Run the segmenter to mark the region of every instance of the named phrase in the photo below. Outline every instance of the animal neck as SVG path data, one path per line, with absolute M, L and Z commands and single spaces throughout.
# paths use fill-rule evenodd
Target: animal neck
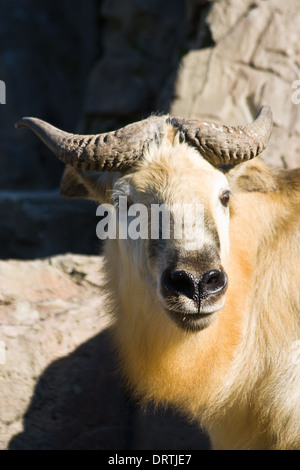
M 299 197 L 292 202 L 277 194 L 271 195 L 257 195 L 251 212 L 253 222 L 245 226 L 250 236 L 247 241 L 251 250 L 254 262 L 252 269 L 251 282 L 242 327 L 241 338 L 228 373 L 211 408 L 205 412 L 203 418 L 209 428 L 214 447 L 221 449 L 293 449 L 299 447 L 299 430 L 300 408 L 299 393 L 300 385 L 299 358 L 295 361 L 293 345 L 299 341 L 300 333 L 300 301 L 299 292 L 300 276 L 298 270 L 290 277 L 291 268 L 300 255 L 299 232 L 299 219 L 300 201 Z M 232 240 L 245 247 L 236 228 L 240 227 L 241 214 L 232 225 Z M 247 194 L 239 209 L 245 214 L 251 200 Z M 282 428 L 282 420 L 290 425 Z
M 201 331 L 192 333 L 179 329 L 156 301 L 156 293 L 150 285 L 145 285 L 132 269 L 126 270 L 126 281 L 111 297 L 112 309 L 115 313 L 114 335 L 120 359 L 121 370 L 128 384 L 140 398 L 158 403 L 170 404 L 197 419 L 200 411 L 211 405 L 230 367 L 234 354 L 241 339 L 243 313 L 247 299 L 247 290 L 249 286 L 249 263 L 246 259 L 239 275 L 236 266 L 239 255 L 237 255 L 229 269 L 233 276 L 239 278 L 240 296 L 234 295 L 234 282 L 229 284 L 226 306 L 209 326 Z M 119 273 L 115 272 L 111 279 L 124 279 L 124 264 Z M 113 268 L 109 263 L 108 269 Z
M 170 404 L 192 417 L 202 421 L 212 437 L 213 445 L 219 448 L 271 448 L 278 439 L 275 428 L 277 423 L 279 428 L 283 413 L 292 420 L 288 404 L 286 385 L 275 378 L 288 367 L 288 360 L 282 358 L 281 350 L 287 350 L 292 337 L 296 340 L 300 338 L 299 315 L 299 274 L 295 272 L 295 278 L 289 286 L 284 280 L 292 265 L 300 256 L 300 243 L 295 238 L 298 216 L 288 223 L 285 218 L 288 211 L 285 203 L 274 199 L 270 205 L 270 196 L 259 194 L 257 199 L 247 194 L 240 196 L 232 215 L 230 232 L 231 250 L 227 269 L 229 281 L 225 307 L 217 313 L 216 319 L 205 329 L 195 333 L 185 332 L 178 328 L 155 301 L 156 293 L 129 269 L 126 273 L 126 283 L 115 282 L 124 278 L 124 266 L 108 264 L 109 276 L 119 288 L 116 292 L 110 284 L 112 309 L 116 316 L 114 335 L 120 359 L 121 369 L 129 385 L 139 398 L 165 404 Z M 294 396 L 299 397 L 299 372 L 292 371 L 297 387 L 293 386 Z M 285 446 L 291 437 L 282 437 Z M 285 312 L 288 307 L 290 317 L 287 322 Z M 278 401 L 278 386 L 283 394 Z M 290 293 L 291 287 L 296 294 L 293 299 Z M 286 298 L 291 299 L 291 305 L 286 305 Z M 295 204 L 295 215 L 300 209 Z M 299 413 L 295 416 L 299 424 L 300 408 Z

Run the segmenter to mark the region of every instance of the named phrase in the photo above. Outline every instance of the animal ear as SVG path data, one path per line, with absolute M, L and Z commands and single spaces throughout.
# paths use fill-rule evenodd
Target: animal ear
M 229 171 L 226 175 L 233 190 L 249 192 L 260 192 L 267 193 L 276 191 L 278 187 L 276 180 L 270 169 L 264 163 L 259 157 L 255 159 L 238 165 Z
M 100 203 L 111 203 L 112 188 L 115 181 L 121 176 L 119 173 L 97 172 L 93 172 L 73 169 L 75 168 L 67 165 L 62 178 L 60 188 L 60 192 L 62 196 L 70 198 L 81 198 L 90 199 Z

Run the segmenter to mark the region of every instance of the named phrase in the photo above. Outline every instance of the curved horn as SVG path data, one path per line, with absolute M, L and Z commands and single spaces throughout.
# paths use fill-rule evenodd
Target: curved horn
M 146 146 L 152 141 L 160 142 L 163 131 L 163 125 L 165 118 L 156 116 L 152 116 L 147 119 L 126 126 L 116 131 L 94 135 L 80 135 L 67 133 L 57 128 L 42 120 L 31 117 L 24 117 L 16 124 L 16 128 L 28 128 L 35 132 L 38 136 L 53 153 L 64 163 L 79 169 L 93 171 L 115 171 L 124 172 L 134 164 L 141 156 Z
M 218 125 L 202 121 L 162 116 L 152 116 L 147 119 L 126 126 L 116 131 L 94 135 L 80 135 L 67 133 L 37 118 L 25 117 L 16 124 L 17 128 L 28 128 L 35 132 L 54 154 L 64 163 L 83 170 L 98 171 L 115 171 L 124 172 L 137 162 L 150 142 L 154 140 L 159 143 L 163 137 L 164 129 L 164 123 L 170 123 L 180 134 L 181 140 L 186 141 L 196 148 L 213 166 L 228 165 L 235 165 L 259 155 L 265 148 L 270 138 L 273 123 L 271 109 L 267 106 L 263 106 L 254 122 L 246 126 L 232 127 Z
M 186 141 L 198 149 L 203 156 L 214 166 L 227 165 L 235 165 L 259 155 L 265 148 L 269 140 L 272 130 L 273 122 L 271 110 L 269 106 L 263 106 L 260 110 L 254 122 L 246 126 L 232 127 L 214 124 L 202 121 L 177 118 L 169 118 L 169 122 L 180 132 L 181 139 Z

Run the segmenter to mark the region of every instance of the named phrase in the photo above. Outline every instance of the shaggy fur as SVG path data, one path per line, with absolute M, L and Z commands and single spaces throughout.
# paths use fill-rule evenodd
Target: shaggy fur
M 184 246 L 171 240 L 157 256 L 150 256 L 146 240 L 107 240 L 105 247 L 108 298 L 111 312 L 114 318 L 114 337 L 120 359 L 121 369 L 129 385 L 140 399 L 171 405 L 195 419 L 209 432 L 213 449 L 300 449 L 300 356 L 295 348 L 300 338 L 300 216 L 300 170 L 272 171 L 258 158 L 238 166 L 226 174 L 232 194 L 230 205 L 229 249 L 226 215 L 216 209 L 217 199 L 214 188 L 227 184 L 224 175 L 208 163 L 193 149 L 175 140 L 170 130 L 169 138 L 159 147 L 151 147 L 137 168 L 133 172 L 121 177 L 118 183 L 118 192 L 129 186 L 132 198 L 147 205 L 155 202 L 190 203 L 198 198 L 204 204 L 206 217 L 205 247 L 214 243 L 218 258 L 226 270 L 229 281 L 225 306 L 213 314 L 206 328 L 194 332 L 181 330 L 165 312 L 158 290 L 159 276 L 167 261 L 170 244 L 182 261 Z M 97 183 L 88 183 L 88 177 L 67 169 L 63 184 L 64 192 L 74 185 L 74 177 L 82 191 L 100 202 L 111 202 L 114 195 L 113 178 L 96 177 Z M 209 227 L 219 235 L 220 248 L 209 234 Z M 198 256 L 199 270 L 203 260 Z

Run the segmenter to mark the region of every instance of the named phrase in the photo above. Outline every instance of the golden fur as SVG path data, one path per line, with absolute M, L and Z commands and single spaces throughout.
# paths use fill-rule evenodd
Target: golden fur
M 111 312 L 114 318 L 114 338 L 120 360 L 121 369 L 129 385 L 140 399 L 172 405 L 200 422 L 208 432 L 214 449 L 300 449 L 300 359 L 296 361 L 293 347 L 300 338 L 300 184 L 300 170 L 272 171 L 258 158 L 248 163 L 242 164 L 226 174 L 233 194 L 230 207 L 230 251 L 226 269 L 229 280 L 225 306 L 215 314 L 214 320 L 202 331 L 190 332 L 179 329 L 163 310 L 157 292 L 157 273 L 147 257 L 147 246 L 139 241 L 135 245 L 110 239 L 105 245 L 107 288 Z M 122 178 L 134 186 L 136 199 L 147 204 L 163 200 L 184 202 L 198 195 L 208 212 L 212 206 L 211 195 L 219 172 L 201 158 L 196 151 L 171 138 L 159 148 L 152 147 L 134 172 Z

